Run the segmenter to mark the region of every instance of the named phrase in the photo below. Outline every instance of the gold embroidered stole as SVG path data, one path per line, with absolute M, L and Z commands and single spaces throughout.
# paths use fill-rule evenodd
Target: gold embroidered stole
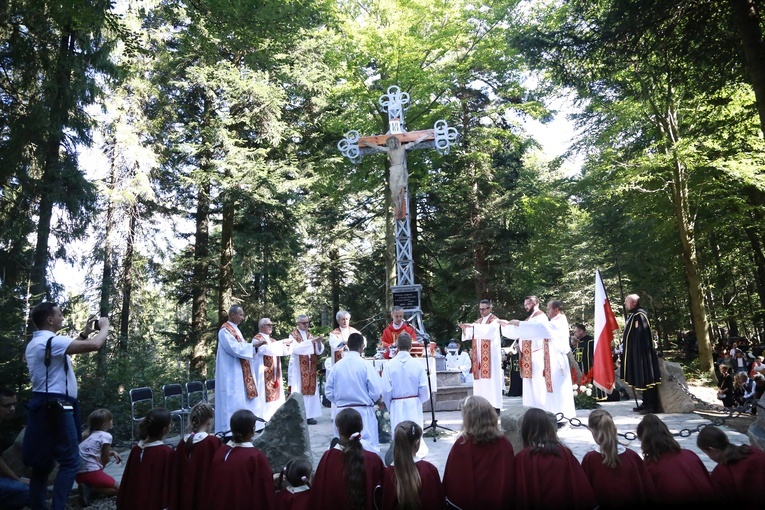
M 492 376 L 491 366 L 492 362 L 492 339 L 477 339 L 474 337 L 472 341 L 472 347 L 470 355 L 472 367 L 471 371 L 474 379 L 490 379 Z M 497 317 L 490 313 L 485 324 L 489 324 L 495 321 Z M 482 324 L 482 319 L 480 318 L 473 324 Z
M 304 395 L 315 395 L 316 391 L 318 357 L 315 353 L 310 355 L 298 355 L 300 376 L 301 378 L 301 393 Z M 302 335 L 296 328 L 291 335 L 294 341 L 298 343 L 303 343 Z M 310 332 L 306 332 L 307 341 L 311 341 L 314 337 Z
M 280 396 L 281 376 L 281 361 L 278 356 L 264 355 L 263 357 L 265 389 L 266 393 L 266 402 L 272 402 L 278 400 Z M 261 340 L 266 340 L 259 332 L 254 338 Z M 273 341 L 269 338 L 266 343 L 270 343 Z
M 343 357 L 343 349 L 339 349 L 341 350 L 333 351 L 332 354 L 333 364 L 339 362 Z M 342 332 L 340 328 L 337 328 L 331 332 L 342 340 L 343 338 Z M 347 339 L 343 341 L 347 341 Z
M 521 340 L 521 349 L 520 370 L 522 378 L 532 378 L 532 340 Z M 547 392 L 552 393 L 553 391 L 551 373 L 551 369 L 549 343 L 549 339 L 545 338 L 543 345 L 544 364 L 543 373 L 545 380 L 545 384 Z M 532 318 L 544 312 L 537 310 L 525 320 L 528 321 Z
M 252 374 L 250 360 L 241 358 L 239 360 L 242 370 L 244 384 L 248 398 L 254 398 L 258 396 L 256 384 Z M 232 335 L 239 343 L 244 341 L 238 330 L 226 321 L 220 329 L 224 329 Z

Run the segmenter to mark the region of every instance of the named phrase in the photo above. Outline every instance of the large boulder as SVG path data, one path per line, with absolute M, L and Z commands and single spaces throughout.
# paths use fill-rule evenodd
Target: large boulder
M 765 394 L 759 401 L 759 405 L 763 407 L 757 408 L 757 418 L 748 428 L 747 433 L 751 445 L 757 447 L 761 450 L 765 450 Z
M 681 367 L 678 363 L 670 362 L 660 358 L 659 361 L 662 381 L 658 386 L 660 402 L 663 412 L 669 414 L 688 413 L 692 413 L 695 408 L 693 400 L 683 388 L 687 388 L 687 384 Z
M 26 428 L 23 428 L 14 441 L 2 454 L 2 458 L 10 469 L 20 477 L 29 478 L 31 474 L 31 469 L 24 464 L 22 458 L 22 447 Z M 50 474 L 48 480 L 49 485 L 54 482 L 58 471 L 58 463 Z
M 290 459 L 303 457 L 313 461 L 310 446 L 310 440 L 303 399 L 303 395 L 299 393 L 292 393 L 286 401 L 275 413 L 271 419 L 266 425 L 260 435 L 253 439 L 253 445 L 265 454 L 274 472 L 280 472 Z

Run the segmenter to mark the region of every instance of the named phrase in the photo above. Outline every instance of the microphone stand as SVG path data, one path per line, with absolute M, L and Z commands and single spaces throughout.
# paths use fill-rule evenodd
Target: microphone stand
M 429 365 L 429 358 L 428 354 L 430 341 L 429 338 L 423 338 L 426 364 L 426 371 L 428 384 L 431 418 L 431 423 L 427 426 L 423 428 L 423 436 L 426 430 L 433 429 L 433 442 L 436 442 L 437 438 L 436 430 L 440 428 L 447 431 L 454 432 L 455 431 L 447 427 L 442 426 L 438 424 L 435 414 L 435 410 L 433 398 L 433 394 L 431 380 L 431 373 Z

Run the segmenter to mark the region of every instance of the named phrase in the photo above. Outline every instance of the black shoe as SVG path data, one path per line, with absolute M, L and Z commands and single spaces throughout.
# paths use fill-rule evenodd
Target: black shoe
M 639 412 L 646 408 L 646 407 L 645 403 L 643 403 L 633 408 L 634 413 L 635 412 Z
M 313 418 L 309 418 L 308 420 L 307 418 L 307 424 L 310 425 L 315 425 L 317 424 L 317 420 Z
M 637 412 L 642 415 L 651 414 L 657 414 L 661 411 L 657 408 L 653 407 L 645 407 L 639 411 Z

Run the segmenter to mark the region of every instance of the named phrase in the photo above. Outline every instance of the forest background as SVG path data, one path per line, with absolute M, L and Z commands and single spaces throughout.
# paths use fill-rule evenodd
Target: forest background
M 76 359 L 84 409 L 106 406 L 124 418 L 130 388 L 214 377 L 215 334 L 232 302 L 245 307 L 244 334 L 256 333 L 258 317 L 272 317 L 277 339 L 290 333 L 297 313 L 309 314 L 316 333 L 333 329 L 336 310 L 347 309 L 373 347 L 387 321 L 396 269 L 387 158 L 368 155 L 358 166 L 341 157 L 336 144 L 350 128 L 365 134 L 386 133 L 388 120 L 376 101 L 393 84 L 412 95 L 406 119 L 408 130 L 429 129 L 439 118 L 458 128 L 459 140 L 447 156 L 420 150 L 407 155 L 415 280 L 422 285 L 424 325 L 434 340 L 443 344 L 457 336 L 456 323 L 475 319 L 477 300 L 488 297 L 501 317 L 523 318 L 523 296 L 562 300 L 570 322 L 592 322 L 594 273 L 599 267 L 616 311 L 626 292 L 640 294 L 664 349 L 690 334 L 698 339 L 698 369 L 711 374 L 713 343 L 735 336 L 763 342 L 765 309 L 765 172 L 765 49 L 759 0 L 667 0 L 473 1 L 448 0 L 90 0 L 86 1 L 4 0 L 0 10 L 0 377 L 24 395 L 30 390 L 22 352 L 29 335 L 28 311 L 39 300 L 57 300 L 67 317 L 67 333 L 76 334 L 90 315 L 109 316 L 113 329 L 104 350 Z M 548 123 L 558 114 L 547 106 L 560 95 L 574 98 L 579 136 L 567 155 L 550 161 L 541 156 L 540 145 L 523 126 L 529 118 Z M 84 268 L 86 292 L 67 293 L 51 270 L 58 260 Z M 584 161 L 580 172 L 566 172 L 565 158 L 575 154 Z M 117 418 L 118 434 L 130 422 Z

